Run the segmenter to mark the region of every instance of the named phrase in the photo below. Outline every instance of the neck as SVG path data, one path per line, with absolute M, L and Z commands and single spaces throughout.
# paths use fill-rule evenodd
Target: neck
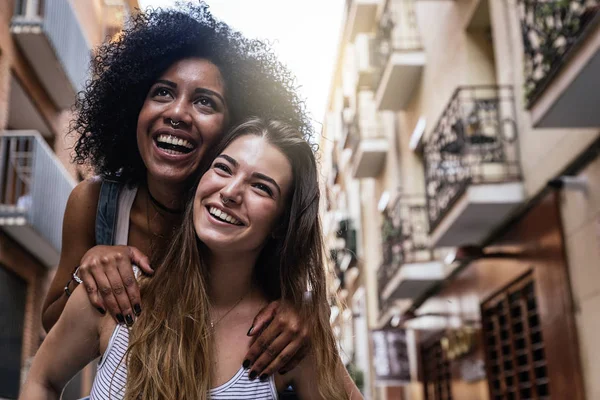
M 228 307 L 236 303 L 243 296 L 248 297 L 255 288 L 253 288 L 253 270 L 258 254 L 228 254 L 224 253 L 211 253 L 209 260 L 209 296 L 214 307 L 220 308 Z
M 152 199 L 152 203 L 158 202 L 161 205 L 153 204 L 156 209 L 161 212 L 175 215 L 184 208 L 184 196 L 186 187 L 182 184 L 175 184 L 156 180 L 149 176 L 148 175 L 146 183 L 148 191 Z M 165 208 L 176 212 L 168 212 L 163 209 L 162 210 L 160 205 Z

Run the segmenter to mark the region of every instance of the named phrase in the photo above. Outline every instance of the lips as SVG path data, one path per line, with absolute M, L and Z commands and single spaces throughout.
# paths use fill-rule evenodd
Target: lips
M 236 215 L 233 211 L 224 209 L 222 207 L 212 204 L 204 206 L 211 217 L 221 222 L 235 226 L 245 226 L 245 224 L 238 215 Z
M 151 137 L 155 148 L 160 155 L 164 158 L 172 161 L 186 159 L 199 148 L 198 139 L 193 137 L 185 131 L 168 128 L 163 128 L 154 132 Z
M 161 149 L 168 151 L 167 152 L 187 154 L 193 150 L 195 146 L 191 142 L 186 139 L 181 138 L 168 134 L 160 134 L 155 138 L 155 142 L 157 146 Z

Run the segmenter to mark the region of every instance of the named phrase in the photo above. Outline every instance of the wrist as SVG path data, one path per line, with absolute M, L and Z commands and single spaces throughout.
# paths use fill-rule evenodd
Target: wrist
M 79 270 L 79 267 L 77 267 L 71 276 L 71 278 L 67 283 L 64 288 L 64 291 L 68 298 L 69 298 L 75 289 L 82 281 L 78 276 L 77 274 Z

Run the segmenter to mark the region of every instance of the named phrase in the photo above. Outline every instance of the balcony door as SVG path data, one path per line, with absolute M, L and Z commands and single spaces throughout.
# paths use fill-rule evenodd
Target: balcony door
M 18 397 L 20 384 L 23 333 L 27 286 L 27 282 L 0 264 L 0 374 L 0 398 L 5 398 L 10 399 Z

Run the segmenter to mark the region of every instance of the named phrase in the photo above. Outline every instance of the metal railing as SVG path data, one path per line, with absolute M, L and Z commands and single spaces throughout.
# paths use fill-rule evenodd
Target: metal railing
M 75 185 L 75 181 L 68 173 L 38 132 L 34 131 L 7 131 L 0 134 L 0 226 L 30 226 L 56 250 L 60 252 L 63 216 L 69 194 Z
M 77 17 L 68 0 L 17 0 L 15 4 L 15 12 L 11 24 L 14 32 L 34 32 L 41 29 L 48 39 L 76 92 L 81 90 L 86 80 L 90 58 L 91 47 L 88 43 Z
M 530 106 L 537 99 L 564 63 L 569 52 L 580 40 L 584 36 L 587 29 L 600 21 L 600 0 L 519 0 L 518 4 L 520 16 L 525 56 L 525 94 Z
M 430 231 L 436 228 L 439 223 L 470 184 L 495 183 L 521 180 L 521 175 L 513 90 L 511 86 L 461 86 L 456 90 L 426 143 L 424 151 L 425 176 L 427 205 Z
M 387 0 L 382 14 L 378 24 L 376 36 L 372 43 L 371 62 L 375 69 L 375 78 L 376 86 L 378 87 L 389 59 L 394 52 L 414 51 L 422 49 L 422 44 L 416 20 L 414 0 Z
M 414 196 L 404 195 L 399 197 L 393 206 L 385 214 L 381 230 L 383 261 L 378 271 L 378 281 L 379 293 L 382 293 L 386 285 L 396 274 L 404 264 L 433 261 L 434 257 L 433 251 L 429 246 L 429 224 L 425 196 Z

